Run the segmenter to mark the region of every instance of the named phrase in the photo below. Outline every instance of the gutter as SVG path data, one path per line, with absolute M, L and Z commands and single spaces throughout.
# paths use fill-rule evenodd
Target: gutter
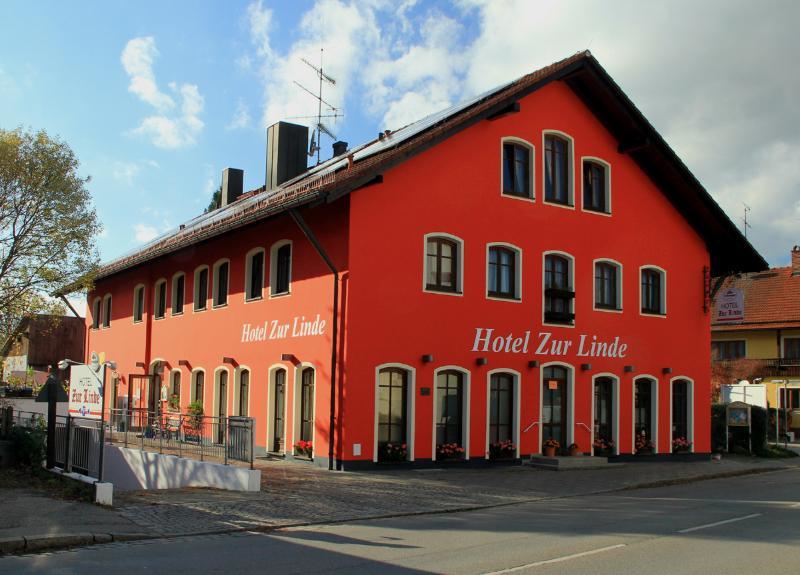
M 333 295 L 332 326 L 331 361 L 330 396 L 329 435 L 328 469 L 334 470 L 335 419 L 336 409 L 336 376 L 338 349 L 338 320 L 339 286 L 339 272 L 331 259 L 320 243 L 311 229 L 298 211 L 294 208 L 289 208 L 288 213 L 301 230 L 323 260 L 334 276 Z

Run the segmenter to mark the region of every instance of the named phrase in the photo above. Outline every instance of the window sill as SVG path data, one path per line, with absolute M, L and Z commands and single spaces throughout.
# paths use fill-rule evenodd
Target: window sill
M 208 310 L 208 307 L 204 307 L 202 308 L 193 308 L 193 313 L 195 313 L 204 312 Z
M 286 292 L 282 292 L 271 294 L 270 294 L 269 298 L 271 299 L 278 298 L 287 297 L 291 295 L 291 294 L 290 290 Z
M 505 193 L 501 191 L 501 197 L 512 199 L 524 201 L 532 203 L 535 203 L 535 197 L 529 196 L 517 195 L 515 194 Z
M 431 286 L 427 286 L 422 290 L 426 293 L 429 293 L 441 295 L 459 296 L 463 296 L 463 292 L 456 290 L 437 289 Z
M 606 306 L 602 306 L 595 304 L 593 308 L 594 311 L 606 312 L 615 313 L 622 313 L 622 308 Z
M 143 320 L 141 319 L 137 320 L 133 320 L 133 323 L 134 325 L 143 323 Z
M 545 200 L 542 202 L 546 205 L 557 207 L 565 209 L 575 210 L 575 206 L 574 203 L 570 204 L 571 203 L 565 203 Z
M 502 296 L 499 295 L 487 294 L 486 299 L 497 301 L 501 301 L 515 303 L 522 303 L 522 298 Z
M 154 320 L 157 321 L 164 320 L 166 316 L 154 316 Z
M 589 207 L 582 207 L 582 211 L 590 213 L 597 215 L 606 216 L 611 216 L 611 212 L 601 209 L 597 209 Z
M 666 318 L 666 313 L 662 313 L 647 311 L 642 310 L 639 315 L 651 317 Z
M 245 298 L 245 303 L 249 303 L 261 301 L 263 300 L 263 296 L 257 296 L 259 297 L 255 297 Z
M 173 312 L 172 311 L 171 316 L 175 317 L 176 316 L 182 316 L 184 312 L 182 311 L 180 312 Z
M 212 308 L 213 310 L 226 308 L 228 305 L 226 301 L 225 303 L 217 304 L 213 305 Z

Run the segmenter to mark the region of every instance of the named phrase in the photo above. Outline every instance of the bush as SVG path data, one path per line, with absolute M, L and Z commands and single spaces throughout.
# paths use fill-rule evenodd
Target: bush
M 731 443 L 729 447 L 725 432 L 726 404 L 712 404 L 711 423 L 711 429 L 712 451 L 719 451 L 727 449 L 735 453 L 747 452 L 748 446 L 748 428 L 734 427 L 728 428 L 731 438 Z M 767 438 L 768 428 L 767 430 L 768 414 L 766 409 L 756 406 L 751 406 L 751 436 L 753 453 L 763 457 L 768 451 Z
M 15 459 L 18 466 L 30 467 L 36 469 L 40 468 L 45 457 L 46 437 L 46 433 L 39 429 L 31 429 L 19 427 L 13 427 L 9 437 L 12 442 L 12 447 Z

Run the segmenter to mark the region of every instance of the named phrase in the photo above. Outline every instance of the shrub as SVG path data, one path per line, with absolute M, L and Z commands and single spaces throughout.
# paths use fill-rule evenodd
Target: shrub
M 40 429 L 30 429 L 16 426 L 12 428 L 9 438 L 12 442 L 12 448 L 17 465 L 36 469 L 40 468 L 45 456 L 45 446 L 46 434 Z

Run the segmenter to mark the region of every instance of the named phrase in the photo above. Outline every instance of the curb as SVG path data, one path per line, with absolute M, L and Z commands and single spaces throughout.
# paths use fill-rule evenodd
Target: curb
M 153 533 L 83 533 L 51 536 L 45 535 L 24 537 L 0 538 L 0 557 L 72 548 L 97 544 L 155 539 L 174 539 L 199 536 L 218 535 L 246 532 L 270 532 L 291 528 L 342 524 L 357 521 L 449 514 L 505 507 L 516 505 L 576 497 L 607 494 L 635 490 L 687 484 L 710 480 L 771 473 L 795 469 L 799 466 L 772 466 L 774 467 L 744 469 L 710 473 L 706 474 L 632 484 L 607 489 L 549 496 L 535 497 L 507 502 L 464 506 L 438 510 L 405 512 L 351 517 L 331 520 L 313 521 L 305 521 L 276 525 L 263 524 L 244 527 L 233 527 L 210 530 L 169 534 Z

